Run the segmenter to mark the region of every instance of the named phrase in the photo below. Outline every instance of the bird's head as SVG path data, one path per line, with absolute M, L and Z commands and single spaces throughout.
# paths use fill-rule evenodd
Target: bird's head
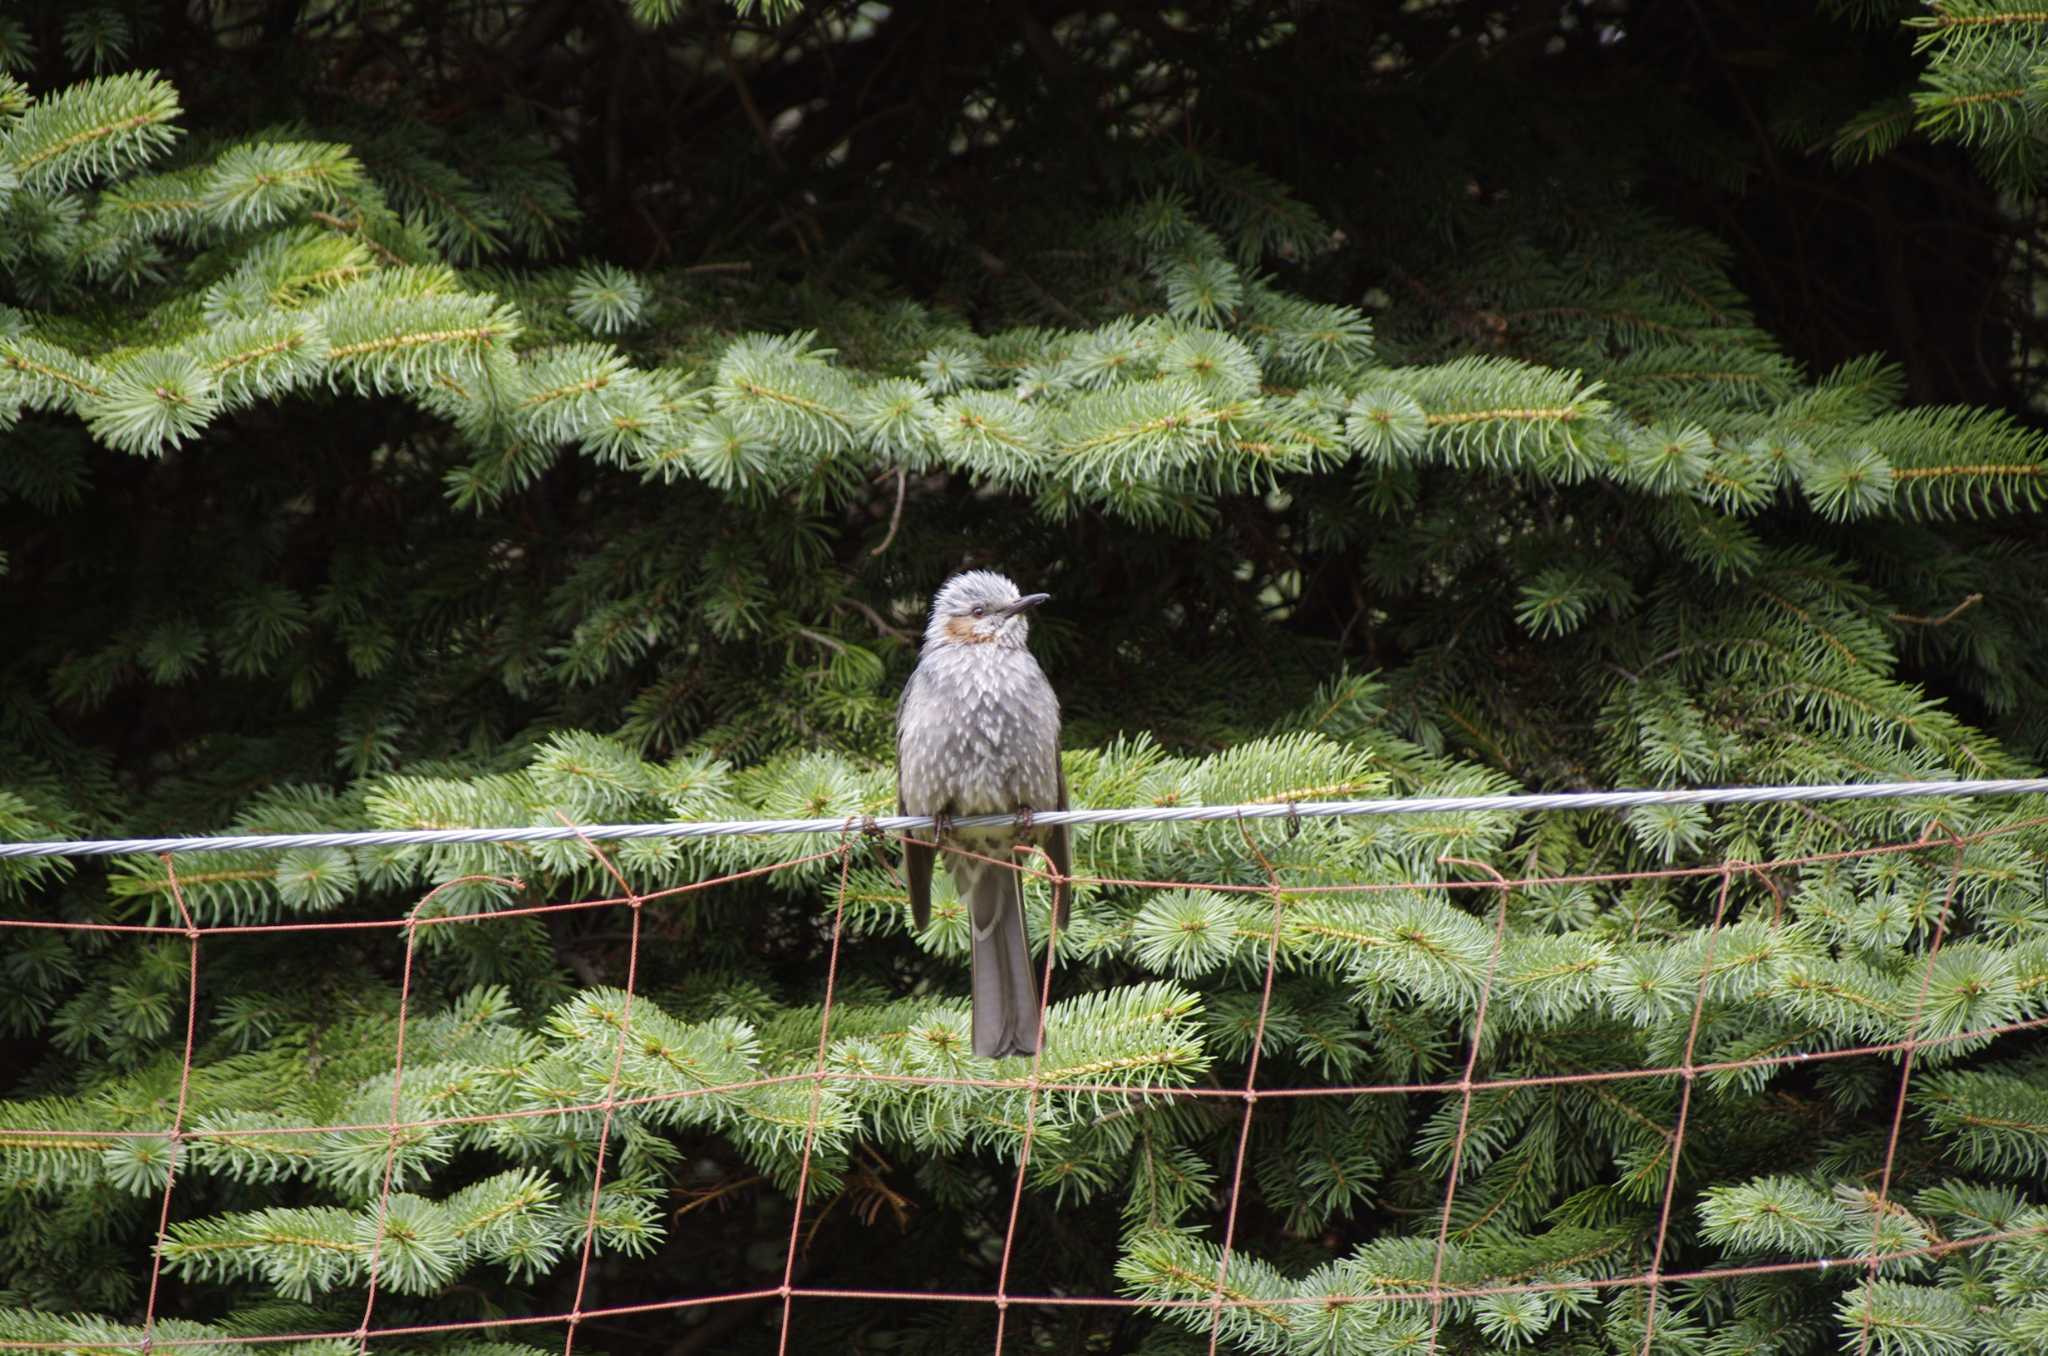
M 1019 647 L 1026 643 L 1029 613 L 1051 596 L 1043 593 L 1022 595 L 1012 580 L 992 571 L 971 571 L 954 576 L 945 583 L 936 595 L 925 635 L 927 646 L 992 644 Z

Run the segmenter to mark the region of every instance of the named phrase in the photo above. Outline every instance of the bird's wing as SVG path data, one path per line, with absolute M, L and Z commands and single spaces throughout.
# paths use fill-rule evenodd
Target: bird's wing
M 934 849 L 906 841 L 904 847 L 904 866 L 915 926 L 920 933 L 928 928 L 930 920 L 930 899 Z M 898 719 L 898 814 L 908 814 L 903 789 L 905 754 L 903 743 L 904 716 L 919 674 L 914 670 L 899 700 Z
M 1072 864 L 1069 825 L 1062 823 L 1052 828 L 1046 845 L 1046 849 L 1060 877 L 1072 877 Z M 1055 918 L 1058 926 L 1064 929 L 1069 923 L 1073 887 L 1069 880 L 1055 881 L 1053 904 Z M 1057 751 L 1054 753 L 1058 787 L 1056 809 L 1063 810 L 1069 809 L 1069 800 L 1063 767 L 1059 764 Z

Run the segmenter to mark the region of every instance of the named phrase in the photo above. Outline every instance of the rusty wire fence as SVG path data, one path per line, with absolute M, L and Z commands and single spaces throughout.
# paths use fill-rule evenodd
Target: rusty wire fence
M 2045 815 L 1967 833 L 1933 826 L 1914 839 L 1755 862 L 1730 861 L 1657 870 L 1509 877 L 1483 862 L 1446 858 L 1473 878 L 1313 885 L 1316 895 L 1427 890 L 1468 893 L 1483 901 L 1493 940 L 1457 1080 L 1285 1087 L 1261 1083 L 1261 1064 L 1291 886 L 1262 854 L 1249 826 L 1261 820 L 1473 810 L 1537 811 L 1658 804 L 2003 795 L 2048 792 L 2047 780 L 1482 797 L 1073 811 L 1037 816 L 1041 822 L 1235 821 L 1268 878 L 1260 885 L 1074 875 L 1075 885 L 1125 889 L 1234 891 L 1272 899 L 1259 1002 L 1242 1084 L 1186 1087 L 1041 1078 L 1045 1031 L 1027 1070 L 1016 1077 L 940 1077 L 834 1068 L 829 1059 L 851 870 L 860 854 L 928 832 L 931 820 L 909 817 L 178 838 L 0 844 L 0 858 L 155 852 L 165 862 L 177 921 L 152 925 L 0 917 L 0 931 L 47 929 L 183 939 L 188 948 L 182 1067 L 169 1130 L 35 1130 L 36 1139 L 99 1144 L 130 1138 L 167 1139 L 169 1151 L 143 1317 L 133 1339 L 0 1341 L 0 1350 L 166 1351 L 340 1340 L 367 1351 L 372 1340 L 479 1333 L 504 1337 L 559 1325 L 564 1356 L 576 1350 L 579 1326 L 597 1320 L 733 1304 L 780 1304 L 779 1350 L 801 1351 L 804 1300 L 993 1307 L 996 1350 L 1006 1350 L 1012 1313 L 1032 1307 L 1100 1307 L 1206 1313 L 1209 1351 L 1235 1350 L 1222 1321 L 1230 1310 L 1401 1304 L 1427 1306 L 1432 1352 L 1447 1302 L 1520 1294 L 1638 1289 L 1645 1294 L 1644 1354 L 1652 1350 L 1665 1286 L 1843 1267 L 1876 1276 L 1887 1263 L 1971 1251 L 2042 1233 L 2048 1226 L 1989 1232 L 1886 1252 L 1873 1245 L 1854 1255 L 1673 1271 L 1664 1266 L 1695 1084 L 1704 1075 L 1888 1054 L 1900 1061 L 1873 1215 L 1885 1218 L 1917 1055 L 1931 1047 L 2048 1029 L 2048 1016 L 1923 1037 L 1921 1029 L 1937 960 L 1950 929 L 1964 855 L 1971 846 L 2048 823 Z M 797 1281 L 821 1097 L 826 1086 L 865 1081 L 1022 1091 L 1024 1127 L 993 1286 L 981 1291 L 838 1288 Z M 359 1322 L 329 1331 L 194 1338 L 160 1332 L 159 1298 L 181 1153 L 204 1138 L 327 1136 L 342 1130 L 387 1136 Z M 1668 1166 L 1647 1268 L 1633 1274 L 1460 1287 L 1442 1283 L 1474 1096 L 1512 1088 L 1675 1079 L 1680 1100 L 1666 1135 Z M 586 1103 L 423 1119 L 400 1116 L 420 938 L 434 928 L 593 909 L 618 911 L 627 923 L 619 1031 L 604 1097 Z M 1242 1105 L 1223 1189 L 1219 1263 L 1203 1298 L 1165 1299 L 1121 1293 L 1107 1276 L 1099 1293 L 1018 1293 L 1009 1284 L 1042 1096 L 1062 1092 L 1137 1099 L 1202 1098 Z M 1279 1098 L 1454 1097 L 1460 1107 L 1435 1234 L 1434 1266 L 1428 1286 L 1297 1297 L 1247 1296 L 1232 1286 L 1230 1273 L 1246 1181 L 1246 1154 L 1259 1104 Z M 1748 877 L 1780 894 L 1773 872 L 1899 855 L 1943 860 L 1946 882 L 1903 1040 L 1708 1062 L 1694 1059 L 1717 945 L 1728 919 L 1732 886 Z M 585 1305 L 601 1197 L 617 1112 L 662 1101 L 731 1094 L 777 1084 L 809 1087 L 809 1108 L 779 1285 L 618 1305 Z M 566 1311 L 442 1323 L 378 1324 L 380 1264 L 401 1137 L 444 1127 L 579 1114 L 598 1117 L 598 1145 L 576 1258 L 574 1300 Z M 204 953 L 253 935 L 384 932 L 403 950 L 389 1118 L 365 1124 L 200 1129 L 186 1124 Z M 1526 888 L 1688 880 L 1708 882 L 1714 901 L 1682 1055 L 1675 1064 L 1526 1077 L 1482 1077 L 1479 1064 L 1512 897 Z M 643 918 L 649 908 L 681 907 L 705 892 L 830 860 L 838 866 L 816 1059 L 808 1070 L 647 1096 L 619 1096 L 640 969 Z M 199 925 L 187 907 L 176 864 L 184 855 L 231 849 L 538 841 L 579 840 L 617 889 L 605 897 L 424 917 L 419 905 L 391 919 Z M 727 833 L 834 835 L 832 844 L 766 864 L 659 890 L 635 891 L 604 844 L 636 837 L 704 837 Z M 1002 864 L 1050 881 L 1050 862 L 1024 855 Z M 1049 997 L 1058 943 L 1048 944 L 1041 983 Z

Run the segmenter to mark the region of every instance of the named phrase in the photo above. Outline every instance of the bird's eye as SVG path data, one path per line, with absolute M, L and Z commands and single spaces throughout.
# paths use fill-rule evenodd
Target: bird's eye
M 971 610 L 972 617 L 981 618 L 985 616 L 986 610 L 984 606 L 976 605 Z

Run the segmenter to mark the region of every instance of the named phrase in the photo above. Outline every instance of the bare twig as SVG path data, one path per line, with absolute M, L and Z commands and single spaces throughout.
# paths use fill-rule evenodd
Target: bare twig
M 1984 599 L 1984 593 L 1971 593 L 1947 612 L 1938 617 L 1928 617 L 1909 613 L 1895 612 L 1890 614 L 1890 620 L 1904 624 L 1920 625 L 1936 627 L 1945 625 Z
M 753 96 L 751 89 L 734 56 L 729 31 L 721 31 L 719 45 L 720 56 L 734 87 L 741 106 L 771 162 L 778 172 L 786 172 L 787 166 L 775 141 L 771 130 Z
M 888 530 L 883 540 L 869 552 L 871 558 L 882 556 L 893 542 L 899 530 L 907 495 L 907 468 L 898 468 L 896 475 L 896 496 Z
M 860 613 L 881 633 L 906 643 L 912 643 L 914 638 L 908 633 L 890 623 L 870 606 L 856 599 L 845 598 L 835 601 L 834 608 L 850 608 Z
M 807 628 L 799 627 L 793 632 L 798 636 L 812 641 L 841 654 L 847 654 L 850 648 L 847 644 L 830 635 Z

